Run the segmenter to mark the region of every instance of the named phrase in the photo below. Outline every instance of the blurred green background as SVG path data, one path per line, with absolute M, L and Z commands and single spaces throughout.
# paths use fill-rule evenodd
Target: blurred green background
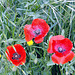
M 71 61 L 63 65 L 62 64 L 58 65 L 52 62 L 51 57 L 52 54 L 48 54 L 47 51 L 49 40 L 52 36 L 57 35 L 63 35 L 67 38 L 68 38 L 72 41 L 73 45 L 72 51 L 75 53 L 75 0 L 0 0 L 0 56 L 1 54 L 0 61 L 0 75 L 75 75 L 75 58 Z M 46 37 L 45 37 L 43 42 L 39 44 L 34 43 L 32 46 L 28 46 L 25 40 L 24 29 L 25 24 L 31 24 L 33 19 L 35 19 L 36 18 L 41 18 L 45 20 L 48 24 L 50 27 L 50 29 Z M 12 64 L 12 63 L 7 60 L 5 53 L 7 46 L 11 45 L 15 45 L 13 44 L 21 44 L 24 48 L 25 49 L 27 54 L 26 61 L 25 65 L 21 65 L 17 67 Z

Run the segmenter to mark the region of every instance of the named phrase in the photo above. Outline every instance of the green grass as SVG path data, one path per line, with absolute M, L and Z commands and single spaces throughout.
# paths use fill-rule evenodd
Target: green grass
M 75 54 L 75 1 L 73 0 L 68 0 L 70 1 L 64 0 L 31 0 L 0 0 L 0 54 L 3 56 L 0 59 L 0 75 L 33 75 L 68 75 L 65 73 L 68 73 L 72 75 L 75 75 L 75 58 L 69 63 L 67 63 L 63 65 L 58 65 L 53 63 L 51 59 L 51 54 L 48 54 L 47 51 L 49 39 L 51 36 L 58 35 L 62 34 L 63 35 L 67 38 L 69 38 L 73 43 L 73 49 L 72 49 Z M 48 24 L 50 27 L 50 29 L 47 35 L 44 39 L 43 43 L 37 44 L 35 42 L 33 46 L 28 46 L 25 40 L 24 30 L 23 29 L 26 23 L 27 24 L 31 24 L 33 19 L 35 19 L 36 18 L 41 18 L 45 20 Z M 10 63 L 7 59 L 5 55 L 5 53 L 7 46 L 11 45 L 15 45 L 13 44 L 21 44 L 25 49 L 27 54 L 26 61 L 25 65 L 21 65 L 17 67 L 15 71 L 13 69 L 13 64 Z M 37 61 L 35 64 L 35 60 Z

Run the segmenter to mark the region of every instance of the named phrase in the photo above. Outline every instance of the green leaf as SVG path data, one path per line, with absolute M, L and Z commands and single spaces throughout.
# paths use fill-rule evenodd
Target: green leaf
M 52 62 L 52 61 L 51 59 L 48 63 L 47 61 L 47 66 L 51 66 L 56 64 Z

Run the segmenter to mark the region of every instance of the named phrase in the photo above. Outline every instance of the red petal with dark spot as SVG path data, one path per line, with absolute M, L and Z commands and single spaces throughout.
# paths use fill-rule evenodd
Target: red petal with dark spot
M 60 35 L 56 35 L 58 36 L 53 36 L 49 41 L 49 48 L 47 50 L 48 53 L 54 53 L 53 48 L 52 50 L 52 46 L 53 40 L 60 40 L 64 39 L 64 36 Z
M 46 36 L 46 34 L 47 34 L 49 30 L 49 26 L 46 22 L 45 20 L 38 18 L 36 20 L 35 18 L 32 22 L 32 27 L 33 29 L 37 29 L 37 28 L 41 30 L 41 33 L 42 37 Z
M 53 51 L 55 52 L 57 56 L 61 57 L 67 55 L 65 54 L 69 53 L 69 50 L 70 52 L 73 46 L 72 42 L 67 38 L 66 38 L 62 40 L 55 40 L 57 41 L 54 40 L 52 44 Z M 58 48 L 60 47 L 65 50 L 65 51 L 61 53 L 61 52 L 58 51 Z
M 15 51 L 12 46 L 8 46 L 7 49 L 7 51 L 6 52 L 9 57 L 12 57 L 15 52 Z
M 29 41 L 33 39 L 34 38 L 36 39 L 34 40 L 36 43 L 40 43 L 44 40 L 43 39 L 47 34 L 49 30 L 49 26 L 46 22 L 45 20 L 38 18 L 33 20 L 31 25 L 25 25 L 24 32 L 26 41 Z M 39 34 L 38 35 L 34 32 L 37 31 L 38 31 L 39 29 Z
M 11 61 L 16 66 L 22 65 L 22 63 L 25 63 L 26 60 L 26 53 L 24 49 L 20 44 L 16 44 L 14 45 L 14 48 L 12 46 L 9 46 L 7 47 L 8 51 L 6 50 L 6 53 L 7 55 L 6 55 L 8 60 Z M 16 60 L 16 59 L 13 60 L 12 58 L 13 54 L 16 52 L 20 55 L 22 56 L 19 58 L 19 60 Z M 15 50 L 14 49 L 15 48 Z M 10 51 L 8 52 L 8 51 Z M 16 51 L 15 50 L 16 50 Z

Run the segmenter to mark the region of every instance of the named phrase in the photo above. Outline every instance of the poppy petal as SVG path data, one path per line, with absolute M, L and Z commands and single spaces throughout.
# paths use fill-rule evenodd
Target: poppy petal
M 53 62 L 59 64 L 61 63 L 62 57 L 59 57 L 55 55 L 57 54 L 53 54 L 51 57 Z
M 70 51 L 70 53 L 65 56 L 61 57 L 59 57 L 55 54 L 54 53 L 51 57 L 53 62 L 59 64 L 61 63 L 62 64 L 68 63 L 67 62 L 72 60 L 74 57 L 74 52 Z
M 49 41 L 49 48 L 47 50 L 48 53 L 54 53 L 53 48 L 52 50 L 52 46 L 53 40 L 60 40 L 64 39 L 64 36 L 60 35 L 56 35 L 58 36 L 53 36 Z
M 21 58 L 20 57 L 19 62 L 21 60 L 21 62 L 23 58 L 26 58 L 26 53 L 23 47 L 19 44 L 15 44 L 14 46 L 17 52 L 17 53 L 21 55 Z
M 26 57 L 26 53 L 23 47 L 19 44 L 15 44 L 14 46 L 17 52 L 17 53 L 21 55 L 21 59 L 20 57 L 19 61 L 13 60 L 11 61 L 15 64 L 19 63 L 20 64 L 25 63 Z
M 34 36 L 33 30 L 31 26 L 32 25 L 25 25 L 24 29 L 25 39 L 27 41 L 29 41 L 33 39 L 35 35 Z
M 20 62 L 16 61 L 12 62 L 14 61 L 11 62 L 16 66 L 19 66 L 20 64 Z
M 51 39 L 51 41 L 56 40 L 61 40 L 65 38 L 65 37 L 61 35 L 56 35 L 58 36 L 53 36 Z
M 47 51 L 49 53 L 54 53 L 52 49 L 50 48 L 48 48 Z
M 23 47 L 19 44 L 15 44 L 14 47 L 10 46 L 7 47 L 8 50 L 6 50 L 6 56 L 9 61 L 10 61 L 16 66 L 22 65 L 22 63 L 25 63 L 26 59 L 26 53 Z M 17 60 L 16 59 L 12 59 L 14 53 L 18 53 L 21 57 Z
M 12 46 L 8 46 L 6 52 L 6 56 L 9 61 L 10 61 L 12 57 L 15 52 L 15 51 Z
M 49 41 L 49 48 L 47 50 L 48 53 L 54 53 L 54 51 L 52 49 L 52 43 L 53 42 Z
M 26 54 L 26 53 L 23 47 L 19 44 L 15 44 L 14 46 L 18 54 L 22 54 L 20 55 Z
M 72 42 L 67 38 L 66 38 L 62 40 L 55 40 L 57 41 L 54 40 L 52 44 L 53 51 L 57 54 L 55 55 L 61 56 L 59 57 L 66 55 L 68 52 L 69 54 L 69 50 L 70 52 L 73 46 Z M 60 47 L 64 50 L 66 51 L 63 52 L 59 52 L 58 49 Z
M 8 52 L 6 50 L 6 56 L 9 61 L 10 61 L 10 57 L 9 59 L 10 56 Z
M 74 57 L 74 52 L 70 51 L 70 53 L 65 56 L 64 57 L 64 61 L 61 61 L 61 65 L 62 64 L 68 63 L 67 62 L 72 60 Z
M 25 56 L 20 64 L 23 65 L 26 61 L 26 57 Z
M 14 55 L 12 54 L 16 52 L 15 51 L 12 46 L 8 46 L 7 49 L 9 55 Z
M 41 30 L 41 33 L 42 37 L 46 36 L 46 34 L 47 34 L 49 30 L 49 26 L 46 22 L 45 20 L 38 18 L 36 20 L 35 18 L 32 22 L 32 27 L 33 29 L 37 29 L 37 28 Z
M 15 61 L 12 61 L 12 62 L 15 66 L 24 65 L 22 64 L 26 62 L 26 57 L 23 57 L 25 58 L 22 58 L 22 60 L 17 61 L 19 60 Z
M 39 36 L 34 39 L 35 43 L 38 43 L 36 44 L 43 42 L 43 38 Z

